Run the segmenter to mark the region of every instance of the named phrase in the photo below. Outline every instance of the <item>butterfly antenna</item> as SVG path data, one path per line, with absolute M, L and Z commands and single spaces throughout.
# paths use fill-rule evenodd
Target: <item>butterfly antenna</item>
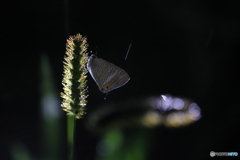
M 210 41 L 210 39 L 211 39 L 213 34 L 213 30 L 212 30 L 209 35 L 208 39 L 207 39 L 205 47 L 207 47 L 209 45 Z
M 125 61 L 127 58 L 132 45 L 132 40 L 131 43 L 129 45 L 127 53 L 125 57 Z
M 97 56 L 97 55 L 98 51 L 97 53 L 98 50 L 96 45 L 96 51 L 95 55 Z

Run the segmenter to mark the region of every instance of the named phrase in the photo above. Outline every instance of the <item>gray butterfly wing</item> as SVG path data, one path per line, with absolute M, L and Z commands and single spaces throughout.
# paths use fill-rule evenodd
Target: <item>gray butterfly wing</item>
M 115 65 L 102 59 L 92 56 L 90 56 L 88 60 L 87 68 L 95 82 L 96 82 L 99 88 L 103 93 L 107 93 L 124 85 L 130 80 L 130 78 L 126 71 Z

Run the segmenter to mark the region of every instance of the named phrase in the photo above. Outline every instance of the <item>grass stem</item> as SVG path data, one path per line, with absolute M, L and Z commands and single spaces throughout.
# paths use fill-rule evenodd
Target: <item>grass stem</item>
M 75 116 L 67 116 L 67 128 L 68 132 L 67 130 L 68 134 L 67 132 L 68 140 L 68 159 L 70 160 L 74 160 L 74 144 L 75 124 L 76 119 Z

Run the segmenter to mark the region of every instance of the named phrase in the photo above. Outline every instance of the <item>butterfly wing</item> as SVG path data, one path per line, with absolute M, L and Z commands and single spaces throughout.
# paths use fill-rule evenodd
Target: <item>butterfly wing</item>
M 95 82 L 96 82 L 99 88 L 103 93 L 107 93 L 126 84 L 129 80 L 130 78 L 126 71 L 125 71 L 119 67 L 105 60 L 92 56 L 90 56 L 88 60 L 87 68 Z

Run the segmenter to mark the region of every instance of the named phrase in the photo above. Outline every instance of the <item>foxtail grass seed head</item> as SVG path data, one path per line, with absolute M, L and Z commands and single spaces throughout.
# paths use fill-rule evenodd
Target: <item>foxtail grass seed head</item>
M 62 85 L 63 85 L 63 92 L 60 94 L 63 99 L 61 106 L 62 106 L 63 110 L 67 112 L 67 115 L 73 116 L 77 118 L 78 119 L 83 118 L 83 115 L 86 114 L 85 109 L 86 111 L 87 99 L 88 95 L 87 94 L 87 79 L 86 81 L 88 71 L 86 66 L 87 64 L 88 57 L 87 48 L 88 46 L 86 37 L 82 37 L 82 35 L 78 34 L 73 36 L 72 37 L 71 35 L 67 41 L 66 47 L 66 51 L 64 59 L 64 65 Z

